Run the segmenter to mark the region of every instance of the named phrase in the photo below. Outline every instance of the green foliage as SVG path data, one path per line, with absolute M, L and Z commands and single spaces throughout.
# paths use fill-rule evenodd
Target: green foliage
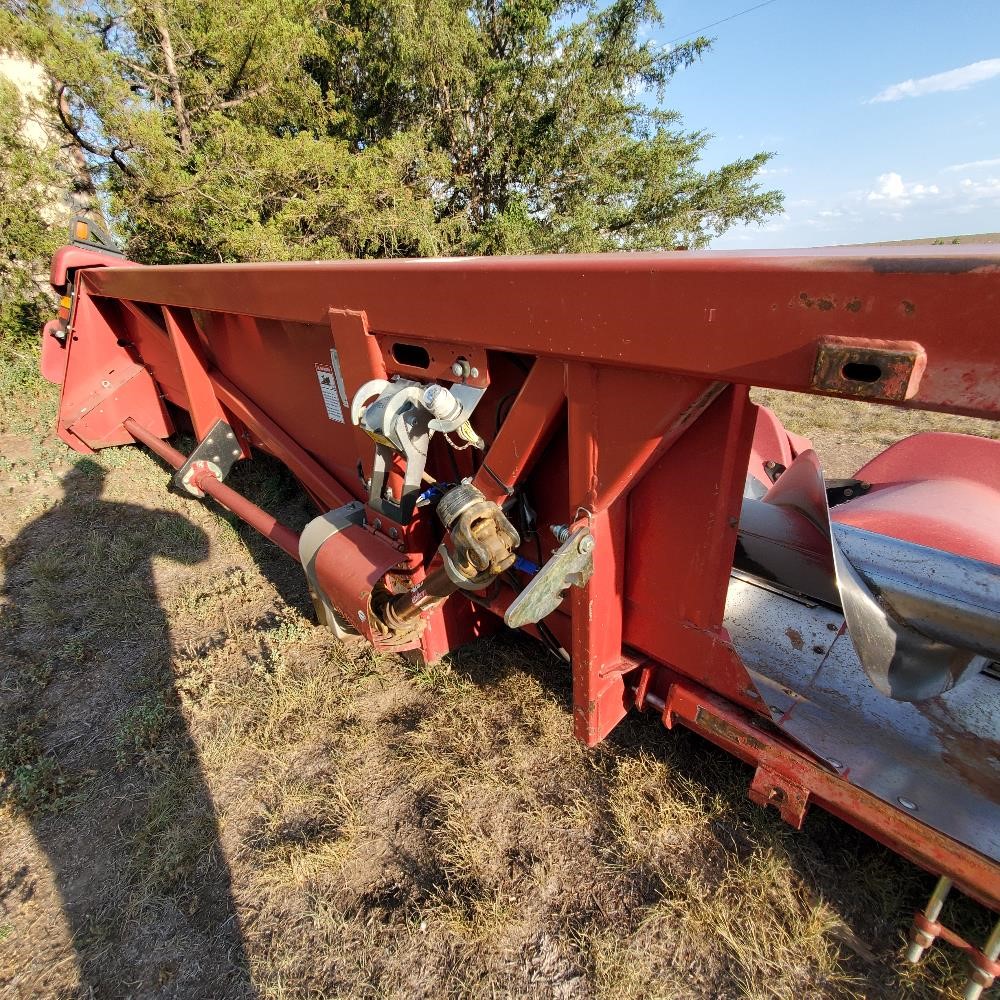
M 58 807 L 65 791 L 66 782 L 58 763 L 52 756 L 44 752 L 37 737 L 38 719 L 24 722 L 17 730 L 4 732 L 0 737 L 0 801 L 5 801 L 28 813 L 51 810 Z
M 704 38 L 667 50 L 641 40 L 643 27 L 661 19 L 652 0 L 405 0 L 67 0 L 6 0 L 11 35 L 58 80 L 63 128 L 103 184 L 131 256 L 144 261 L 263 260 L 699 247 L 735 223 L 762 220 L 781 207 L 780 193 L 762 190 L 754 179 L 769 154 L 758 154 L 706 173 L 697 164 L 709 136 L 684 129 L 677 115 L 660 107 L 670 77 L 709 49 Z
M 171 712 L 160 693 L 149 693 L 124 714 L 115 737 L 115 748 L 116 762 L 119 767 L 124 767 L 132 760 L 155 748 L 169 727 L 171 720 Z

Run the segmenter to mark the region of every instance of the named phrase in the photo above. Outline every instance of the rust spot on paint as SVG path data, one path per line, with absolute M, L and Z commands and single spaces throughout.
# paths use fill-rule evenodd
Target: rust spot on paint
M 847 302 L 845 308 L 849 311 L 856 313 L 860 311 L 862 307 L 862 300 L 859 298 L 855 298 Z
M 694 723 L 700 728 L 738 746 L 743 745 L 760 751 L 766 749 L 766 745 L 753 736 L 742 732 L 725 720 L 709 713 L 703 707 L 699 706 L 695 715 Z
M 786 634 L 795 650 L 800 650 L 803 648 L 803 639 L 801 633 L 793 627 L 789 627 L 786 631 Z
M 916 312 L 916 305 L 911 301 L 903 299 L 901 303 L 901 307 L 905 315 L 910 316 Z
M 834 303 L 831 299 L 821 298 L 817 302 L 818 308 L 822 311 L 829 311 L 834 309 Z
M 821 340 L 818 348 L 812 382 L 814 388 L 851 397 L 898 401 L 910 398 L 916 393 L 926 364 L 926 355 L 921 344 L 909 341 L 871 341 L 852 338 L 828 337 Z

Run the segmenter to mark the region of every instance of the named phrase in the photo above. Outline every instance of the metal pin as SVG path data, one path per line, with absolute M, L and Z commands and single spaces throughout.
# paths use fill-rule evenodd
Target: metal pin
M 952 879 L 942 876 L 935 887 L 923 912 L 927 920 L 936 922 L 941 912 L 944 903 L 952 887 Z M 906 954 L 906 959 L 913 964 L 919 962 L 925 951 L 932 944 L 934 939 L 914 926 L 910 933 L 910 941 Z
M 974 966 L 965 987 L 964 1000 L 979 1000 L 983 991 L 993 985 L 994 978 L 985 971 Z M 983 955 L 991 962 L 995 962 L 1000 956 L 1000 919 L 994 926 L 988 939 L 982 950 Z

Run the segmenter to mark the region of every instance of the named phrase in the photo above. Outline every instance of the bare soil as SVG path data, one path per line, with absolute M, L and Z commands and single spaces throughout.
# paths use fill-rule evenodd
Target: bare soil
M 139 449 L 112 449 L 92 459 L 71 455 L 39 427 L 0 435 L 0 780 L 0 996 L 14 998 L 162 998 L 473 997 L 641 998 L 932 997 L 957 995 L 965 974 L 960 959 L 939 947 L 915 970 L 900 960 L 904 933 L 934 880 L 817 809 L 798 834 L 746 799 L 749 770 L 691 734 L 666 732 L 654 718 L 630 718 L 595 752 L 571 741 L 569 673 L 541 647 L 512 634 L 459 651 L 442 664 L 424 668 L 337 641 L 315 625 L 299 566 L 219 510 L 167 492 L 168 471 Z M 887 441 L 924 426 L 956 426 L 955 419 L 880 411 L 860 425 L 849 404 L 766 395 L 797 432 L 813 432 L 833 474 L 849 474 Z M 279 468 L 257 461 L 238 473 L 235 485 L 295 526 L 311 515 Z M 946 914 L 979 940 L 985 935 L 987 916 L 959 899 Z

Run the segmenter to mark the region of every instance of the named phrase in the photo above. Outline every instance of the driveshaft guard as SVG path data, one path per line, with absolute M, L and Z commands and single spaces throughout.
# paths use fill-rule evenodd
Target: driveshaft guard
M 385 647 L 388 636 L 372 612 L 372 596 L 375 589 L 388 572 L 404 561 L 401 551 L 366 527 L 364 519 L 364 506 L 358 501 L 319 516 L 306 526 L 300 539 L 300 554 L 319 618 L 340 635 L 349 632 L 360 633 L 377 647 Z M 405 648 L 395 640 L 391 644 L 393 649 Z M 416 636 L 410 645 L 420 645 Z

